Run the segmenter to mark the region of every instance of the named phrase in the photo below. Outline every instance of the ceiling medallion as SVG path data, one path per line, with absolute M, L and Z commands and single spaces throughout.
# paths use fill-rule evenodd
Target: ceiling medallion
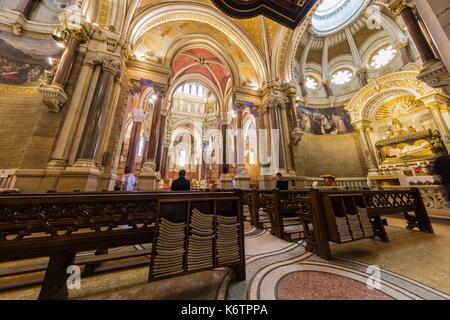
M 274 0 L 270 1 L 264 0 L 212 0 L 216 7 L 217 7 L 226 14 L 234 18 L 241 19 L 252 18 L 261 15 L 263 15 L 291 29 L 297 28 L 304 20 L 317 1 L 318 0 Z

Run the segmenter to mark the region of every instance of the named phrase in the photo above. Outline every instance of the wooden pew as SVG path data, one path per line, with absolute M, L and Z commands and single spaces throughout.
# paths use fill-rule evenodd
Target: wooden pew
M 379 237 L 383 241 L 388 242 L 389 240 L 383 224 L 381 220 L 381 216 L 397 213 L 403 213 L 407 220 L 409 229 L 416 228 L 420 231 L 434 233 L 433 229 L 419 191 L 417 188 L 401 190 L 389 191 L 328 191 L 311 190 L 309 197 L 312 205 L 310 210 L 305 210 L 299 215 L 304 227 L 308 251 L 315 252 L 321 257 L 327 260 L 331 260 L 331 250 L 329 242 L 344 243 L 369 238 Z M 338 219 L 347 219 L 347 229 L 340 229 Z M 364 228 L 363 220 L 365 214 L 371 226 Z M 351 219 L 356 222 L 356 226 L 351 224 Z M 349 233 L 345 235 L 342 230 Z M 313 228 L 308 227 L 312 224 Z
M 107 193 L 80 193 L 36 195 L 9 195 L 0 197 L 0 262 L 12 261 L 42 257 L 50 257 L 40 294 L 38 299 L 66 299 L 68 295 L 66 281 L 68 275 L 66 271 L 69 266 L 74 264 L 77 252 L 106 250 L 110 248 L 149 243 L 154 240 L 155 218 L 161 200 L 177 202 L 189 199 L 207 200 L 212 198 L 233 199 L 239 203 L 239 208 L 237 214 L 242 214 L 241 202 L 235 193 L 125 193 L 109 192 Z M 242 270 L 238 269 L 239 275 L 242 278 Z M 240 263 L 245 265 L 245 260 L 241 259 Z

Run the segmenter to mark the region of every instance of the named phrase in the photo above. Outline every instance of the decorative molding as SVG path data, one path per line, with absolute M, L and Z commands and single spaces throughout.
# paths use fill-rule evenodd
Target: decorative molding
M 59 112 L 69 99 L 63 88 L 57 85 L 43 83 L 39 89 L 38 89 L 42 96 L 43 96 L 43 100 L 44 104 L 48 107 L 49 111 L 55 113 Z

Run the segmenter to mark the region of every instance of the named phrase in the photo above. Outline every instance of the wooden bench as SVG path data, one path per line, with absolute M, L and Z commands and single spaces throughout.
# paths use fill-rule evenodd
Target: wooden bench
M 330 242 L 343 243 L 369 238 L 379 237 L 382 241 L 389 242 L 388 237 L 381 219 L 382 216 L 398 213 L 403 213 L 407 220 L 409 229 L 417 228 L 419 231 L 433 233 L 433 229 L 419 191 L 417 188 L 391 191 L 386 190 L 382 191 L 327 191 L 311 190 L 310 195 L 312 206 L 311 210 L 304 210 L 300 215 L 305 231 L 305 238 L 307 242 L 307 250 L 316 252 L 321 257 L 327 260 L 331 259 Z M 370 228 L 364 228 L 363 223 L 364 216 L 368 219 L 373 233 L 370 232 Z M 347 223 L 347 230 L 338 228 L 340 219 Z M 353 229 L 351 220 L 357 224 Z M 348 231 L 348 234 L 343 234 L 340 230 Z M 312 225 L 312 229 L 308 226 Z
M 100 252 L 112 248 L 149 243 L 154 241 L 155 217 L 161 200 L 176 202 L 188 199 L 208 200 L 213 197 L 227 199 L 236 199 L 236 193 L 126 193 L 109 192 L 105 193 L 79 193 L 35 195 L 0 195 L 0 262 L 4 262 L 43 257 L 50 257 L 40 292 L 39 299 L 66 299 L 68 295 L 66 281 L 68 275 L 66 271 L 69 266 L 79 262 L 91 264 L 122 258 L 109 255 L 109 258 L 99 256 L 97 261 L 93 259 L 76 258 L 77 252 L 93 251 Z M 28 270 L 18 270 L 18 274 L 22 274 Z M 4 273 L 11 275 L 15 273 L 10 271 Z

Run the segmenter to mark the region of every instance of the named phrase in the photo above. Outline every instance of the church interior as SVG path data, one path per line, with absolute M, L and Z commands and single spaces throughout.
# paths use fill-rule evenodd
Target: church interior
M 450 300 L 450 2 L 445 0 L 182 0 L 0 0 L 0 300 Z M 188 181 L 190 191 L 173 189 L 177 180 Z

